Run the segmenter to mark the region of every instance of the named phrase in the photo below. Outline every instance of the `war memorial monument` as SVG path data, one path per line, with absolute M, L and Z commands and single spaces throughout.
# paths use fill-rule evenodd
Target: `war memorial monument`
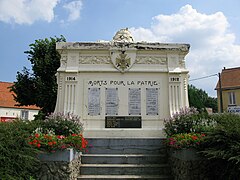
M 164 137 L 163 128 L 163 121 L 181 109 L 189 106 L 187 84 L 188 86 L 188 71 L 185 66 L 185 56 L 189 53 L 190 44 L 160 43 L 134 42 L 133 38 L 128 29 L 121 29 L 116 34 L 111 41 L 87 42 L 59 42 L 56 47 L 61 56 L 61 64 L 57 72 L 58 94 L 55 112 L 73 113 L 79 116 L 85 127 L 84 136 L 90 138 L 99 137 L 103 138 L 114 137 L 128 138 L 141 137 Z

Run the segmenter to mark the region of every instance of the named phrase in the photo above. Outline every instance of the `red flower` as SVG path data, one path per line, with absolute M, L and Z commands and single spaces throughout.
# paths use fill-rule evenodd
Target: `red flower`
M 86 148 L 87 147 L 88 141 L 82 137 L 82 148 Z
M 192 140 L 197 140 L 198 138 L 198 137 L 194 135 L 190 138 L 192 138 Z
M 64 139 L 66 137 L 62 135 L 57 135 L 57 138 L 60 139 Z
M 38 142 L 35 138 L 32 143 L 35 144 Z
M 35 136 L 37 138 L 39 138 L 40 135 L 36 133 Z
M 50 135 L 45 134 L 44 137 L 46 139 L 47 139 L 51 140 L 52 138 L 52 136 Z
M 37 147 L 40 148 L 41 144 L 37 144 Z
M 48 142 L 48 145 L 51 146 L 53 145 L 53 142 Z
M 77 134 L 72 134 L 72 136 L 77 136 Z

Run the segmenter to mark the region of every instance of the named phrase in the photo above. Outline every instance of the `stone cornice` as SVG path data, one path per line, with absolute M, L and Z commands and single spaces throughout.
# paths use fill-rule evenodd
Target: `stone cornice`
M 189 44 L 166 43 L 154 43 L 138 42 L 134 43 L 122 42 L 59 42 L 58 44 L 57 42 L 56 49 L 58 50 L 62 50 L 66 49 L 71 50 L 108 50 L 112 48 L 117 48 L 122 49 L 122 48 L 126 49 L 130 48 L 134 48 L 138 50 L 156 50 L 169 51 L 174 52 L 172 51 L 179 52 L 183 52 L 187 54 L 189 52 L 190 46 Z

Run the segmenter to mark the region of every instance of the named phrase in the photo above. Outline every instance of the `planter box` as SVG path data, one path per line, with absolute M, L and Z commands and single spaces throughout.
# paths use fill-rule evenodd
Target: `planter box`
M 64 150 L 57 150 L 56 152 L 52 152 L 48 153 L 47 152 L 41 153 L 38 155 L 38 157 L 40 160 L 41 161 L 59 161 L 70 162 L 75 159 L 79 156 L 81 155 L 81 153 L 76 151 L 72 149 L 66 149 Z
M 189 149 L 185 149 L 173 150 L 172 149 L 171 156 L 177 159 L 179 159 L 185 161 L 190 161 L 199 160 L 200 158 L 200 157 L 197 153 L 196 149 L 191 148 Z
M 207 175 L 208 169 L 207 170 L 208 165 L 208 161 L 205 158 L 198 154 L 197 150 L 193 148 L 188 149 L 175 150 L 171 149 L 170 151 L 169 158 L 169 163 L 171 167 L 172 173 L 174 177 L 174 179 L 181 180 L 196 180 L 209 179 Z

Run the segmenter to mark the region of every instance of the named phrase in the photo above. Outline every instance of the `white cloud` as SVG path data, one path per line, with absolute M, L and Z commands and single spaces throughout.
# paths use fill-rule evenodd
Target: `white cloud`
M 213 74 L 220 72 L 223 67 L 236 67 L 240 66 L 240 45 L 235 44 L 235 35 L 230 32 L 230 27 L 226 17 L 222 12 L 217 12 L 209 15 L 200 13 L 190 5 L 184 5 L 176 14 L 166 15 L 160 15 L 153 17 L 151 27 L 149 28 L 130 28 L 131 31 L 136 41 L 149 41 L 185 43 L 189 43 L 191 46 L 190 53 L 187 55 L 186 60 L 187 67 L 190 71 L 190 79 Z M 212 78 L 191 82 L 196 86 L 205 90 L 211 95 L 216 95 L 214 90 L 217 79 L 217 75 L 216 78 Z
M 74 21 L 80 18 L 80 12 L 82 8 L 82 4 L 83 5 L 81 0 L 77 0 L 79 1 L 73 1 L 64 5 L 63 7 L 69 12 L 68 21 L 71 22 L 69 21 Z
M 30 25 L 39 20 L 50 22 L 54 19 L 54 9 L 60 0 L 1 0 L 0 3 L 0 21 L 7 23 L 28 24 Z

